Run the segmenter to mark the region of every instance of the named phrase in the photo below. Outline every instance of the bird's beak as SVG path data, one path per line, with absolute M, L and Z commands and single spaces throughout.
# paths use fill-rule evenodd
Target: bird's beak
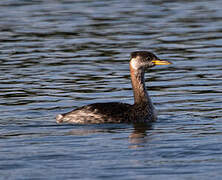
M 172 62 L 164 60 L 158 60 L 160 59 L 156 60 L 152 60 L 152 62 L 156 65 L 167 65 L 172 64 Z

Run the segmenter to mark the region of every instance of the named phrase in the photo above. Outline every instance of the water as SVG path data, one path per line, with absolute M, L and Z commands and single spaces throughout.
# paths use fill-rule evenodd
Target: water
M 222 67 L 222 20 L 221 1 L 190 1 L 184 0 L 173 2 L 164 0 L 152 1 L 73 1 L 66 0 L 56 1 L 49 1 L 6 0 L 0 2 L 0 124 L 0 179 L 164 179 L 219 179 L 222 175 L 222 108 L 222 77 L 221 73 Z M 147 87 L 155 105 L 159 112 L 159 120 L 147 128 L 124 124 L 102 125 L 56 125 L 55 120 L 55 115 L 89 103 L 115 101 L 133 103 L 128 64 L 129 54 L 135 50 L 148 50 L 157 54 L 160 58 L 174 61 L 172 65 L 154 68 L 146 75 Z

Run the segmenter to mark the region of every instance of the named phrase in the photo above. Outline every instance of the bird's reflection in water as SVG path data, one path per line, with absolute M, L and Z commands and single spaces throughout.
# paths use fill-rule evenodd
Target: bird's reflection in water
M 92 134 L 103 133 L 121 133 L 122 130 L 126 130 L 127 128 L 124 126 L 116 126 L 113 124 L 114 125 L 99 126 L 95 128 L 95 126 L 84 127 L 80 129 L 72 129 L 72 130 L 65 133 L 65 135 L 84 136 Z M 145 143 L 146 143 L 148 139 L 147 136 L 147 132 L 152 129 L 152 124 L 145 124 L 139 123 L 141 124 L 133 124 L 133 129 L 129 136 L 129 141 L 130 145 L 129 148 L 134 148 L 143 147 Z M 118 139 L 120 138 L 116 138 L 114 139 Z
M 129 137 L 129 141 L 131 145 L 130 144 L 129 148 L 134 148 L 143 147 L 146 142 L 147 142 L 148 138 L 146 138 L 147 134 L 148 131 L 152 129 L 152 124 L 150 123 L 148 124 L 134 124 L 134 129 L 132 133 L 131 133 Z
M 81 126 L 77 129 L 73 129 L 65 133 L 65 135 L 75 135 L 84 136 L 92 134 L 105 133 L 117 133 L 121 131 L 122 129 L 126 129 L 125 126 L 121 125 L 111 124 L 103 124 L 99 125 L 94 125 L 84 126 L 86 125 Z

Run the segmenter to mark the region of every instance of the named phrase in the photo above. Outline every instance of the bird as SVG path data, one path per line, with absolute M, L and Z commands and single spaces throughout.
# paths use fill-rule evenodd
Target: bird
M 134 97 L 134 104 L 129 104 L 127 103 L 117 102 L 95 103 L 83 106 L 75 109 L 69 112 L 62 114 L 58 114 L 56 117 L 56 122 L 59 124 L 63 123 L 76 124 L 94 124 L 117 123 L 145 123 L 154 122 L 157 118 L 157 113 L 146 89 L 145 83 L 144 79 L 145 71 L 157 65 L 168 65 L 173 63 L 167 60 L 162 60 L 152 53 L 147 51 L 136 51 L 131 53 L 129 64 L 130 69 L 131 81 Z

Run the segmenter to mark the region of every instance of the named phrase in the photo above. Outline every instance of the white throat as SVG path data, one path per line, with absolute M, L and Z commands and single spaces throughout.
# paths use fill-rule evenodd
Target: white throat
M 140 64 L 138 62 L 137 58 L 132 58 L 130 62 L 130 66 L 134 69 L 137 70 L 139 68 Z

